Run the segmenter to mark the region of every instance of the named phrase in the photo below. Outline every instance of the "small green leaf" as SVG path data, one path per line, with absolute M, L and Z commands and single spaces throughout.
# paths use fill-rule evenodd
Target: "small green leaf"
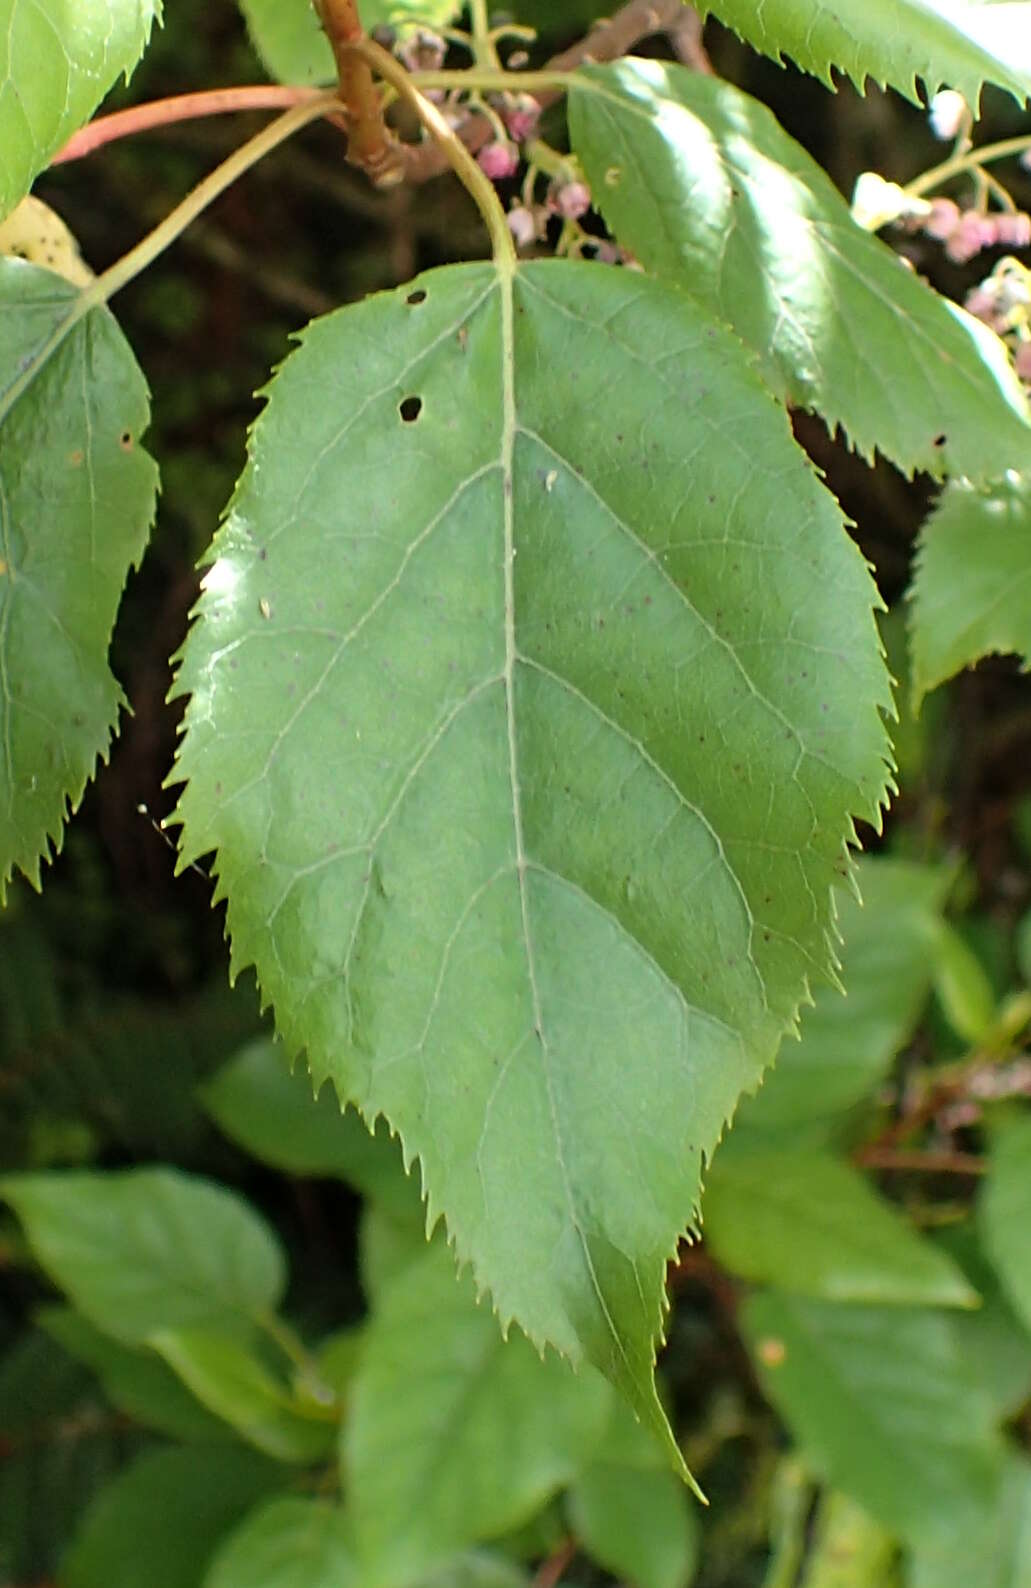
M 611 1406 L 611 1391 L 591 1368 L 577 1375 L 551 1352 L 542 1361 L 527 1341 L 513 1333 L 505 1343 L 487 1306 L 477 1304 L 471 1279 L 456 1281 L 449 1252 L 439 1246 L 408 1267 L 384 1292 L 367 1327 L 364 1351 L 352 1388 L 343 1444 L 344 1483 L 354 1509 L 356 1541 L 367 1588 L 396 1588 L 416 1581 L 434 1564 L 480 1540 L 495 1536 L 525 1520 L 555 1491 L 572 1480 L 599 1444 Z
M 919 104 L 918 78 L 929 96 L 944 84 L 961 92 L 977 112 L 982 84 L 989 83 L 1006 89 L 1023 103 L 1031 92 L 1031 12 L 1025 4 L 966 3 L 962 0 L 837 0 L 833 6 L 819 0 L 704 0 L 697 9 L 714 15 L 753 46 L 780 63 L 785 55 L 833 88 L 832 68 L 843 71 L 863 93 L 868 79 L 892 87 Z
M 107 1397 L 113 1405 L 137 1422 L 184 1441 L 214 1442 L 232 1439 L 232 1432 L 202 1406 L 152 1350 L 130 1348 L 100 1332 L 88 1319 L 71 1308 L 52 1306 L 38 1314 L 38 1323 L 73 1357 L 89 1365 L 97 1374 Z
M 858 450 L 869 458 L 877 448 L 907 472 L 960 473 L 985 480 L 1031 454 L 1031 410 L 1008 356 L 995 334 L 927 286 L 892 251 L 853 222 L 846 202 L 819 166 L 780 126 L 766 107 L 722 80 L 656 61 L 625 60 L 579 72 L 570 97 L 571 136 L 602 212 L 616 236 L 648 270 L 682 288 L 756 350 L 768 383 L 786 400 L 821 413 L 832 429 L 839 424 Z
M 128 77 L 147 44 L 154 20 L 161 18 L 160 0 L 90 0 L 85 4 L 68 5 L 68 0 L 0 0 L 0 219 L 27 193 L 33 180 L 72 133 L 85 122 L 120 75 Z
M 351 1541 L 352 1523 L 339 1506 L 317 1500 L 287 1497 L 274 1499 L 250 1514 L 221 1545 L 204 1578 L 203 1588 L 361 1588 L 362 1580 L 358 1570 Z
M 943 921 L 940 925 L 934 963 L 933 986 L 944 1013 L 951 1027 L 962 1040 L 973 1047 L 982 1042 L 995 1021 L 997 1001 L 990 979 L 977 955 L 955 928 Z
M 80 321 L 19 396 L 19 372 L 39 351 L 76 298 L 75 290 L 53 273 L 16 260 L 0 259 L 0 739 L 0 904 L 14 866 L 39 885 L 39 860 L 60 844 L 67 809 L 77 805 L 99 757 L 106 754 L 123 696 L 108 667 L 108 649 L 119 601 L 130 570 L 140 561 L 153 515 L 157 480 L 154 464 L 138 443 L 149 422 L 146 386 L 130 350 L 109 311 L 97 308 Z
M 832 990 L 817 990 L 814 1006 L 802 1012 L 800 1041 L 785 1041 L 756 1098 L 744 1098 L 737 1114 L 737 1128 L 772 1130 L 824 1135 L 837 1117 L 871 1094 L 887 1073 L 897 1053 L 914 1029 L 930 990 L 942 910 L 952 877 L 949 869 L 890 858 L 866 857 L 859 862 L 858 882 L 863 904 L 848 896 L 839 901 L 839 925 L 843 939 L 841 976 L 846 997 Z
M 979 1297 L 945 1253 L 918 1235 L 888 1201 L 878 1196 L 858 1172 L 821 1150 L 807 1150 L 788 1140 L 770 1145 L 762 1133 L 738 1127 L 718 1149 L 707 1179 L 702 1210 L 705 1239 L 720 1262 L 741 1277 L 801 1294 L 837 1301 L 977 1307 Z
M 184 653 L 176 690 L 191 693 L 179 761 L 182 862 L 213 849 L 237 970 L 254 961 L 286 1046 L 371 1120 L 383 1113 L 422 1168 L 432 1225 L 440 1215 L 506 1324 L 606 1372 L 657 1429 L 666 1429 L 651 1378 L 665 1308 L 664 1265 L 697 1205 L 699 1164 L 793 1022 L 807 983 L 832 975 L 832 885 L 847 876 L 852 812 L 877 822 L 885 784 L 887 683 L 871 612 L 874 588 L 833 502 L 791 440 L 785 416 L 747 365 L 740 344 L 669 287 L 597 265 L 546 260 L 515 268 L 452 266 L 315 322 L 274 379 Z
M 284 1259 L 272 1231 L 245 1202 L 220 1186 L 167 1169 L 141 1169 L 109 1174 L 79 1172 L 7 1177 L 0 1182 L 0 1193 L 16 1210 L 35 1258 L 93 1324 L 126 1344 L 143 1344 L 158 1330 L 208 1326 L 236 1328 L 277 1303 L 285 1284 Z
M 999 1276 L 1004 1290 L 1025 1327 L 1031 1330 L 1031 1150 L 1031 1117 L 1014 1117 L 998 1124 L 992 1133 L 989 1172 L 981 1189 L 978 1205 L 979 1226 L 983 1245 Z
M 963 668 L 992 653 L 1017 653 L 1026 666 L 1031 662 L 1031 476 L 1012 472 L 983 491 L 966 481 L 949 482 L 921 533 L 911 594 L 911 633 L 915 701 Z
M 624 1402 L 613 1405 L 608 1430 L 592 1459 L 578 1475 L 568 1494 L 567 1505 L 572 1533 L 584 1550 L 611 1573 L 642 1588 L 684 1588 L 691 1581 L 698 1561 L 700 1542 L 697 1514 L 670 1468 L 660 1444 L 633 1419 Z
M 119 1474 L 91 1503 L 58 1574 L 62 1588 L 198 1588 L 205 1566 L 219 1541 L 253 1506 L 283 1484 L 282 1468 L 243 1447 L 216 1446 L 162 1449 L 147 1452 Z
M 338 1176 L 404 1220 L 420 1212 L 418 1181 L 405 1175 L 400 1149 L 381 1122 L 373 1136 L 353 1107 L 343 1111 L 333 1088 L 324 1087 L 318 1099 L 313 1098 L 311 1078 L 306 1068 L 290 1072 L 282 1046 L 264 1037 L 246 1046 L 198 1090 L 204 1107 L 224 1132 L 254 1156 L 291 1175 Z
M 897 1588 L 899 1578 L 893 1568 L 899 1554 L 894 1536 L 851 1499 L 838 1491 L 830 1490 L 821 1495 L 816 1513 L 811 1522 L 811 1541 L 807 1557 L 804 1581 L 800 1580 L 799 1588 Z
M 321 29 L 311 0 L 239 0 L 254 48 L 270 76 L 286 83 L 328 84 L 334 81 L 337 74 L 331 49 Z M 444 26 L 456 17 L 461 8 L 460 0 L 361 0 L 361 17 L 367 31 L 382 24 L 422 25 L 432 28 Z
M 765 1390 L 822 1476 L 861 1502 L 871 1514 L 908 1541 L 934 1545 L 960 1525 L 975 1522 L 995 1494 L 1005 1451 L 995 1429 L 996 1411 L 990 1394 L 970 1377 L 949 1315 L 925 1309 L 844 1305 L 769 1292 L 749 1299 L 741 1319 Z
M 153 1347 L 200 1402 L 253 1446 L 280 1461 L 309 1464 L 326 1455 L 335 1441 L 337 1422 L 336 1408 L 293 1397 L 286 1385 L 279 1382 L 244 1342 L 210 1329 L 161 1330 L 152 1336 Z

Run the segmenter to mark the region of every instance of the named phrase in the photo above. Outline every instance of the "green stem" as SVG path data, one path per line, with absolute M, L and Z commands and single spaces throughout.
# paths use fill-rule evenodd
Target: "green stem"
M 204 210 L 251 167 L 303 127 L 340 106 L 336 93 L 328 92 L 289 110 L 234 152 L 191 191 L 147 236 L 72 300 L 69 311 L 0 398 L 0 421 L 13 408 L 45 363 L 81 319 L 93 309 L 104 304 L 159 257 Z
M 1023 153 L 1031 148 L 1031 135 L 1026 134 L 968 150 L 965 154 L 954 156 L 927 171 L 906 185 L 904 191 L 915 197 L 919 197 L 956 175 L 975 170 L 978 166 Z
M 583 86 L 590 86 L 579 72 L 564 70 L 510 71 L 476 66 L 466 70 L 444 70 L 407 73 L 412 84 L 420 89 L 473 90 L 505 92 L 510 91 L 529 93 L 566 90 L 574 81 Z
M 262 1311 L 256 1319 L 259 1325 L 293 1365 L 297 1369 L 308 1375 L 313 1374 L 314 1362 L 300 1338 L 288 1324 L 275 1313 Z
M 488 9 L 488 0 L 470 0 L 471 38 L 473 53 L 477 66 L 482 66 L 490 70 L 501 70 L 500 63 L 490 25 Z
M 493 257 L 498 264 L 514 269 L 517 263 L 515 244 L 493 185 L 434 104 L 421 93 L 413 78 L 392 55 L 369 38 L 353 42 L 349 48 L 364 60 L 414 108 L 422 123 L 440 145 L 453 169 L 477 205 L 490 236 Z M 470 74 L 458 73 L 453 75 L 467 82 Z

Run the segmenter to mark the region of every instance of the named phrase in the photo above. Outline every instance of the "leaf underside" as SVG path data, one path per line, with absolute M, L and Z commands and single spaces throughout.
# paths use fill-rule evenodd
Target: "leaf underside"
M 371 1120 L 383 1112 L 421 1165 L 431 1224 L 444 1215 L 454 1246 L 507 1323 L 607 1372 L 653 1426 L 665 1431 L 651 1376 L 664 1310 L 664 1265 L 696 1210 L 700 1170 L 745 1087 L 754 1087 L 811 980 L 833 973 L 831 884 L 845 876 L 852 813 L 876 822 L 885 787 L 887 683 L 872 616 L 873 586 L 841 519 L 737 343 L 676 293 L 635 274 L 552 260 L 509 271 L 487 264 L 449 267 L 315 323 L 275 379 L 213 559 L 175 687 L 191 695 L 179 760 L 182 863 L 214 850 L 236 970 L 253 961 L 285 1042 Z
M 13 868 L 18 867 L 38 886 L 40 862 L 60 842 L 68 807 L 75 808 L 100 756 L 106 755 L 123 695 L 108 666 L 108 648 L 121 595 L 130 571 L 140 560 L 153 516 L 157 482 L 156 466 L 138 444 L 149 414 L 145 381 L 115 321 L 106 309 L 96 309 L 80 321 L 20 396 L 12 401 L 13 381 L 68 311 L 76 292 L 54 273 L 14 260 L 0 260 L 0 476 L 0 902 Z
M 0 0 L 0 218 L 28 192 L 33 179 L 71 134 L 85 122 L 120 75 L 128 75 L 143 53 L 155 18 L 160 16 L 160 0 L 91 0 L 71 6 L 64 0 Z
M 917 701 L 952 675 L 992 653 L 1017 653 L 1026 667 L 1031 661 L 1031 476 L 1011 472 L 982 491 L 964 481 L 949 482 L 920 536 L 911 592 L 910 624 L 914 694 Z
M 906 472 L 953 473 L 985 480 L 1031 457 L 1031 410 L 1002 342 L 988 328 L 929 288 L 886 245 L 854 224 L 845 200 L 805 150 L 783 130 L 765 106 L 725 82 L 658 61 L 624 60 L 609 66 L 584 68 L 570 96 L 570 134 L 603 215 L 620 242 L 631 249 L 648 271 L 678 286 L 730 326 L 758 356 L 764 376 L 779 396 L 819 413 L 869 459 L 877 448 Z
M 1017 0 L 1007 4 L 982 4 L 975 0 L 836 0 L 833 5 L 824 0 L 705 0 L 698 10 L 715 16 L 747 42 L 783 65 L 784 56 L 833 87 L 832 68 L 844 72 L 863 93 L 868 79 L 893 88 L 919 104 L 918 80 L 930 97 L 944 84 L 961 92 L 977 112 L 982 84 L 991 83 L 1011 92 L 1022 104 L 1031 94 L 1031 5 Z

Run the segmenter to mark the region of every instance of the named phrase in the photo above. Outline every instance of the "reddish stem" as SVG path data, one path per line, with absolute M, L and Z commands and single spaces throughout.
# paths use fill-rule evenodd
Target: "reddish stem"
M 879 1170 L 980 1175 L 987 1171 L 986 1160 L 976 1155 L 952 1150 L 905 1150 L 872 1144 L 858 1150 L 854 1155 L 854 1161 L 862 1167 Z
M 189 93 L 153 101 L 96 119 L 72 136 L 50 163 L 54 165 L 82 158 L 106 144 L 142 131 L 150 130 L 178 122 L 231 112 L 287 108 L 319 95 L 321 89 L 275 85 L 255 85 Z
M 391 186 L 404 179 L 404 168 L 398 146 L 386 127 L 380 94 L 368 63 L 349 47 L 365 36 L 355 0 L 315 0 L 318 16 L 333 52 L 338 72 L 340 96 L 349 114 L 348 161 L 364 169 L 377 186 Z

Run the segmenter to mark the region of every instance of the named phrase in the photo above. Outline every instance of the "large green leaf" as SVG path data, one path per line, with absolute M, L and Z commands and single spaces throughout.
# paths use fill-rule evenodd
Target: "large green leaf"
M 161 1330 L 152 1337 L 154 1349 L 204 1406 L 227 1424 L 251 1445 L 280 1461 L 309 1464 L 326 1455 L 336 1440 L 337 1408 L 299 1399 L 267 1369 L 255 1352 L 237 1338 L 208 1328 Z
M 383 1293 L 368 1326 L 361 1360 L 352 1388 L 343 1444 L 344 1480 L 353 1511 L 363 1585 L 394 1588 L 417 1581 L 431 1566 L 469 1545 L 497 1535 L 523 1522 L 555 1491 L 572 1480 L 600 1442 L 611 1407 L 611 1390 L 589 1367 L 577 1376 L 551 1352 L 542 1361 L 527 1341 L 514 1335 L 504 1342 L 487 1307 L 478 1306 L 470 1277 L 457 1284 L 448 1252 L 439 1246 L 410 1266 Z
M 879 449 L 907 472 L 958 473 L 984 479 L 1031 457 L 1031 410 L 1005 350 L 996 334 L 928 287 L 885 245 L 854 224 L 845 201 L 822 170 L 759 102 L 717 78 L 656 61 L 628 60 L 586 68 L 570 95 L 571 135 L 608 225 L 648 270 L 678 285 L 733 328 L 759 355 L 764 374 L 778 394 L 840 426 L 863 455 Z
M 269 74 L 280 81 L 292 83 L 332 83 L 337 76 L 332 52 L 320 26 L 311 0 L 239 0 L 254 48 Z M 439 28 L 452 21 L 461 9 L 460 0 L 361 0 L 361 17 L 367 31 L 383 23 L 407 23 Z
M 1031 659 L 1031 475 L 1011 472 L 982 491 L 967 481 L 953 481 L 946 487 L 921 534 L 911 594 L 911 630 L 914 694 L 917 701 L 959 670 L 994 652 L 1015 652 L 1028 664 Z
M 706 1181 L 703 1208 L 705 1238 L 720 1262 L 741 1277 L 827 1300 L 976 1307 L 979 1297 L 947 1255 L 919 1236 L 889 1203 L 877 1195 L 858 1172 L 822 1150 L 802 1150 L 794 1140 L 771 1142 L 760 1132 L 737 1129 L 720 1146 Z
M 93 1500 L 58 1574 L 62 1588 L 197 1588 L 206 1564 L 221 1538 L 255 1505 L 282 1484 L 282 1470 L 265 1458 L 242 1447 L 170 1448 L 149 1451 L 121 1473 Z
M 988 1176 L 981 1190 L 978 1206 L 979 1221 L 983 1244 L 997 1271 L 1004 1290 L 1025 1327 L 1031 1330 L 1031 1118 L 1017 1117 L 999 1126 L 993 1135 Z
M 89 1320 L 116 1339 L 129 1344 L 145 1343 L 157 1330 L 206 1326 L 236 1327 L 276 1305 L 285 1283 L 284 1257 L 272 1232 L 248 1205 L 224 1188 L 168 1169 L 141 1169 L 111 1174 L 80 1172 L 12 1176 L 0 1181 L 0 1193 L 16 1210 L 35 1258 Z
M 0 218 L 27 192 L 35 176 L 72 133 L 85 122 L 120 74 L 128 75 L 143 53 L 155 18 L 160 18 L 160 0 L 0 0 Z
M 844 1305 L 769 1292 L 749 1299 L 742 1317 L 765 1390 L 822 1476 L 858 1499 L 875 1516 L 906 1539 L 932 1548 L 964 1525 L 975 1525 L 995 1496 L 1004 1462 L 1004 1447 L 995 1432 L 996 1407 L 990 1393 L 969 1374 L 949 1315 L 925 1309 Z
M 319 1500 L 285 1497 L 272 1500 L 249 1515 L 221 1545 L 204 1578 L 204 1588 L 307 1588 L 360 1588 L 360 1578 L 351 1540 L 352 1522 L 340 1507 Z
M 155 503 L 156 469 L 137 443 L 149 420 L 146 387 L 130 350 L 108 310 L 96 309 L 79 323 L 23 391 L 19 375 L 67 313 L 76 292 L 56 274 L 16 260 L 0 259 L 0 736 L 0 902 L 15 865 L 38 885 L 40 858 L 59 843 L 68 806 L 76 806 L 99 757 L 107 751 L 123 694 L 108 667 L 108 649 L 119 600 L 129 572 L 143 553 Z
M 664 1307 L 664 1265 L 697 1204 L 699 1163 L 791 1024 L 806 983 L 830 973 L 831 884 L 846 875 L 850 812 L 877 821 L 884 787 L 886 680 L 871 612 L 872 584 L 834 504 L 790 439 L 786 418 L 748 366 L 740 345 L 671 288 L 599 265 L 545 262 L 524 267 L 454 266 L 316 322 L 277 376 L 209 571 L 176 686 L 191 695 L 179 762 L 182 862 L 214 849 L 236 970 L 253 960 L 287 1046 L 371 1119 L 383 1112 L 422 1166 L 431 1222 L 440 1217 L 506 1323 L 604 1369 L 658 1427 L 664 1426 L 650 1378 Z
M 834 0 L 762 0 L 700 0 L 699 11 L 713 14 L 756 48 L 779 61 L 786 56 L 833 87 L 832 67 L 845 72 L 862 92 L 868 77 L 919 102 L 917 79 L 921 80 L 928 96 L 945 84 L 960 91 L 974 107 L 978 105 L 982 83 L 998 84 L 1023 102 L 1031 92 L 1031 5 L 1015 0 L 1005 4 L 981 4 L 976 0 Z
M 841 977 L 847 996 L 823 988 L 816 993 L 814 1006 L 802 1012 L 800 1042 L 785 1041 L 756 1098 L 743 1099 L 737 1127 L 785 1132 L 796 1143 L 799 1130 L 823 1136 L 840 1115 L 871 1094 L 885 1076 L 901 1046 L 911 1034 L 929 993 L 941 928 L 941 912 L 950 883 L 950 870 L 892 858 L 868 857 L 860 861 L 857 875 L 863 903 L 847 897 L 841 900 L 839 924 L 843 940 Z

